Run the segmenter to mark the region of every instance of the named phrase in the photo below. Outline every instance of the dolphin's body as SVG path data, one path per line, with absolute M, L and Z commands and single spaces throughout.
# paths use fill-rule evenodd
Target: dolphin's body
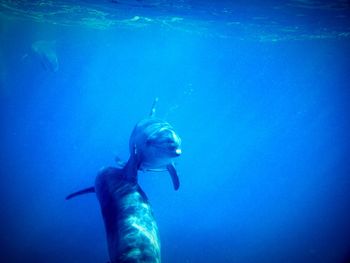
M 130 138 L 129 144 L 130 148 L 130 157 L 124 167 L 120 168 L 110 167 L 101 171 L 96 178 L 94 187 L 88 188 L 69 195 L 66 199 L 69 199 L 78 195 L 95 191 L 100 204 L 105 226 L 107 237 L 108 249 L 111 263 L 123 262 L 134 263 L 138 262 L 149 263 L 158 263 L 161 261 L 160 250 L 160 243 L 158 229 L 152 210 L 150 203 L 138 183 L 138 170 L 150 170 L 157 171 L 168 170 L 171 176 L 175 190 L 179 188 L 179 180 L 173 163 L 173 159 L 181 154 L 180 144 L 181 140 L 168 123 L 159 119 L 153 118 L 155 103 L 150 117 L 139 122 L 135 127 Z
M 44 69 L 48 71 L 57 72 L 59 68 L 59 64 L 57 55 L 55 50 L 56 42 L 54 41 L 48 41 L 41 40 L 34 42 L 31 47 L 33 52 L 37 55 L 41 64 Z

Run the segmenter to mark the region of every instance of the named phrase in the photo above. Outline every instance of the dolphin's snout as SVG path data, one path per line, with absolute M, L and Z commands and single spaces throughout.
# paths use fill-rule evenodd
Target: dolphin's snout
M 175 143 L 173 143 L 168 147 L 168 151 L 175 157 L 177 157 L 181 155 L 182 151 L 179 144 Z
M 182 152 L 181 147 L 181 140 L 179 136 L 173 131 L 171 131 L 169 135 L 169 139 L 171 142 L 168 147 L 168 148 L 174 155 L 174 157 L 176 157 L 180 156 Z
M 179 156 L 181 155 L 182 151 L 180 148 L 177 148 L 175 151 L 176 155 Z
M 171 129 L 167 128 L 165 128 L 161 129 L 156 133 L 155 133 L 148 137 L 146 143 L 149 145 L 157 146 L 167 148 L 174 151 L 179 148 L 181 144 L 181 140 L 179 136 Z

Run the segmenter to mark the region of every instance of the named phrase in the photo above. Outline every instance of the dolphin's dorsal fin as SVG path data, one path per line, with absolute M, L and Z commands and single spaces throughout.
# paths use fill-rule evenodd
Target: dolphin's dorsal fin
M 179 189 L 180 184 L 176 169 L 173 163 L 168 165 L 167 164 L 167 169 L 171 177 L 173 184 L 174 189 L 177 190 Z
M 157 96 L 154 100 L 154 102 L 153 102 L 150 114 L 150 117 L 155 117 L 156 107 L 156 105 L 159 99 L 158 98 Z

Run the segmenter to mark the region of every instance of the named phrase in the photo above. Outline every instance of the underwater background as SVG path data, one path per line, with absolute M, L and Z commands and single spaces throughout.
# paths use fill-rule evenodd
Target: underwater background
M 20 1 L 0 0 L 0 11 L 0 261 L 5 263 L 20 262 L 106 263 L 108 259 L 105 232 L 98 202 L 94 193 L 65 202 L 65 195 L 92 185 L 96 175 L 102 167 L 116 165 L 115 158 L 128 159 L 128 140 L 134 125 L 149 114 L 154 97 L 159 97 L 156 115 L 170 122 L 182 138 L 183 155 L 176 160 L 181 184 L 179 191 L 174 191 L 167 172 L 140 173 L 140 184 L 152 204 L 159 228 L 162 247 L 162 261 L 166 263 L 229 262 L 315 262 L 350 263 L 350 76 L 350 5 L 348 1 L 289 0 L 281 1 L 120 0 L 116 1 Z

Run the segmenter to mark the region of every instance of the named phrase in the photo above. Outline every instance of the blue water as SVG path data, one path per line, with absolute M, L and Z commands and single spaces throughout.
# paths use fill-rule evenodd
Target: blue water
M 38 263 L 108 262 L 108 257 L 103 222 L 95 195 L 91 194 L 69 201 L 63 200 L 67 194 L 93 184 L 95 176 L 101 167 L 115 165 L 115 156 L 128 160 L 128 139 L 135 123 L 149 114 L 154 97 L 159 97 L 157 116 L 170 122 L 183 139 L 183 154 L 177 161 L 181 185 L 179 191 L 174 192 L 168 173 L 140 173 L 140 184 L 152 204 L 159 228 L 162 245 L 162 261 L 166 263 L 249 262 L 309 262 L 350 263 L 350 103 L 350 23 L 348 2 L 288 1 L 283 5 L 269 1 L 264 4 L 222 1 L 125 1 L 118 3 L 91 1 L 53 2 L 2 1 L 0 8 L 0 184 L 0 261 L 5 263 L 20 262 Z M 43 40 L 49 47 L 41 57 L 31 46 Z M 58 68 L 47 66 L 47 56 L 56 58 Z

